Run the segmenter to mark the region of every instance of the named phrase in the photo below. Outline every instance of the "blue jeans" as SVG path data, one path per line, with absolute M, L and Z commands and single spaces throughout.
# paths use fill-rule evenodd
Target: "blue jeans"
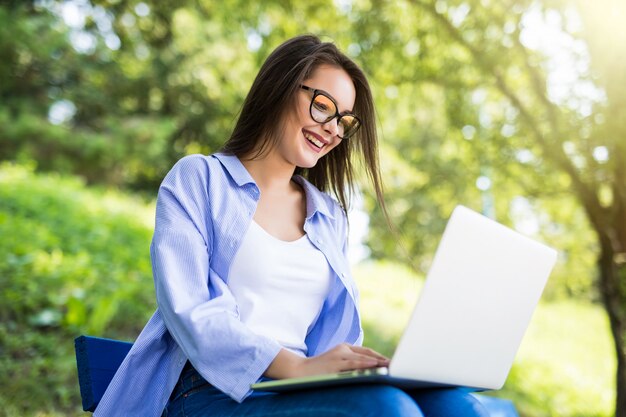
M 286 417 L 298 416 L 307 417 L 380 417 L 420 416 L 431 417 L 485 417 L 489 415 L 484 408 L 472 395 L 461 389 L 441 389 L 406 391 L 395 387 L 384 385 L 363 385 L 332 387 L 322 389 L 298 391 L 280 394 L 264 392 L 254 392 L 240 404 L 211 385 L 191 366 L 187 365 L 181 375 L 163 415 L 167 417 L 204 417 L 251 416 Z

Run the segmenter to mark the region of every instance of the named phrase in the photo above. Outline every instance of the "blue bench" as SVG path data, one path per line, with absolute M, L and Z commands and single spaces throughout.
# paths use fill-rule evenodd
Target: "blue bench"
M 83 410 L 88 411 L 94 411 L 115 373 L 126 356 L 132 346 L 133 343 L 82 335 L 75 339 L 75 347 L 79 384 L 82 401 Z
M 75 338 L 75 348 L 79 383 L 83 409 L 87 411 L 94 411 L 115 373 L 130 349 L 133 343 L 84 335 Z M 520 417 L 511 401 L 482 395 L 474 396 L 486 407 L 492 417 Z

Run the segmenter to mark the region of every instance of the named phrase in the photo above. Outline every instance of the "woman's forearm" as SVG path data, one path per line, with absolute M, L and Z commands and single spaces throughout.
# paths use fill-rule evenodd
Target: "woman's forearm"
M 362 369 L 380 366 L 389 366 L 389 359 L 382 355 L 368 348 L 353 346 L 347 343 L 343 343 L 336 346 L 332 349 L 318 356 L 307 358 L 302 357 L 283 348 L 275 358 L 266 371 L 264 375 L 269 378 L 278 379 L 337 372 L 355 369 Z
M 283 347 L 267 369 L 264 376 L 274 379 L 280 379 L 296 377 L 302 375 L 299 371 L 306 360 L 306 358 L 300 356 L 284 348 Z

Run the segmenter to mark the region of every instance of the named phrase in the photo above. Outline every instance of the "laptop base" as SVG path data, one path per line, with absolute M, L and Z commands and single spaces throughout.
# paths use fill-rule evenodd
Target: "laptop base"
M 284 392 L 349 385 L 374 384 L 381 384 L 394 386 L 404 389 L 425 389 L 432 388 L 453 387 L 454 385 L 445 384 L 393 377 L 387 374 L 386 369 L 382 373 L 372 369 L 371 372 L 355 371 L 333 374 L 327 374 L 315 376 L 298 378 L 292 378 L 276 380 L 267 380 L 253 384 L 251 388 L 256 391 Z

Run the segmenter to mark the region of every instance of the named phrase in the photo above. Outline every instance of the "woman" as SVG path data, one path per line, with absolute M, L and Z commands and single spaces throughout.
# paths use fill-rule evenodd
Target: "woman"
M 357 306 L 357 294 L 346 257 L 347 242 L 346 193 L 353 180 L 351 153 L 358 150 L 382 205 L 373 101 L 367 81 L 361 70 L 331 43 L 324 43 L 314 36 L 299 36 L 280 45 L 265 61 L 246 99 L 234 132 L 220 154 L 187 156 L 177 163 L 163 181 L 158 194 L 156 224 L 151 250 L 158 307 L 115 376 L 94 415 L 137 416 L 224 416 L 228 415 L 273 416 L 363 416 L 367 415 L 404 416 L 480 416 L 483 411 L 471 395 L 455 390 L 408 393 L 390 386 L 355 386 L 287 394 L 251 393 L 249 386 L 261 378 L 285 378 L 388 365 L 387 358 L 360 345 L 363 337 Z M 333 191 L 340 204 L 321 191 Z

